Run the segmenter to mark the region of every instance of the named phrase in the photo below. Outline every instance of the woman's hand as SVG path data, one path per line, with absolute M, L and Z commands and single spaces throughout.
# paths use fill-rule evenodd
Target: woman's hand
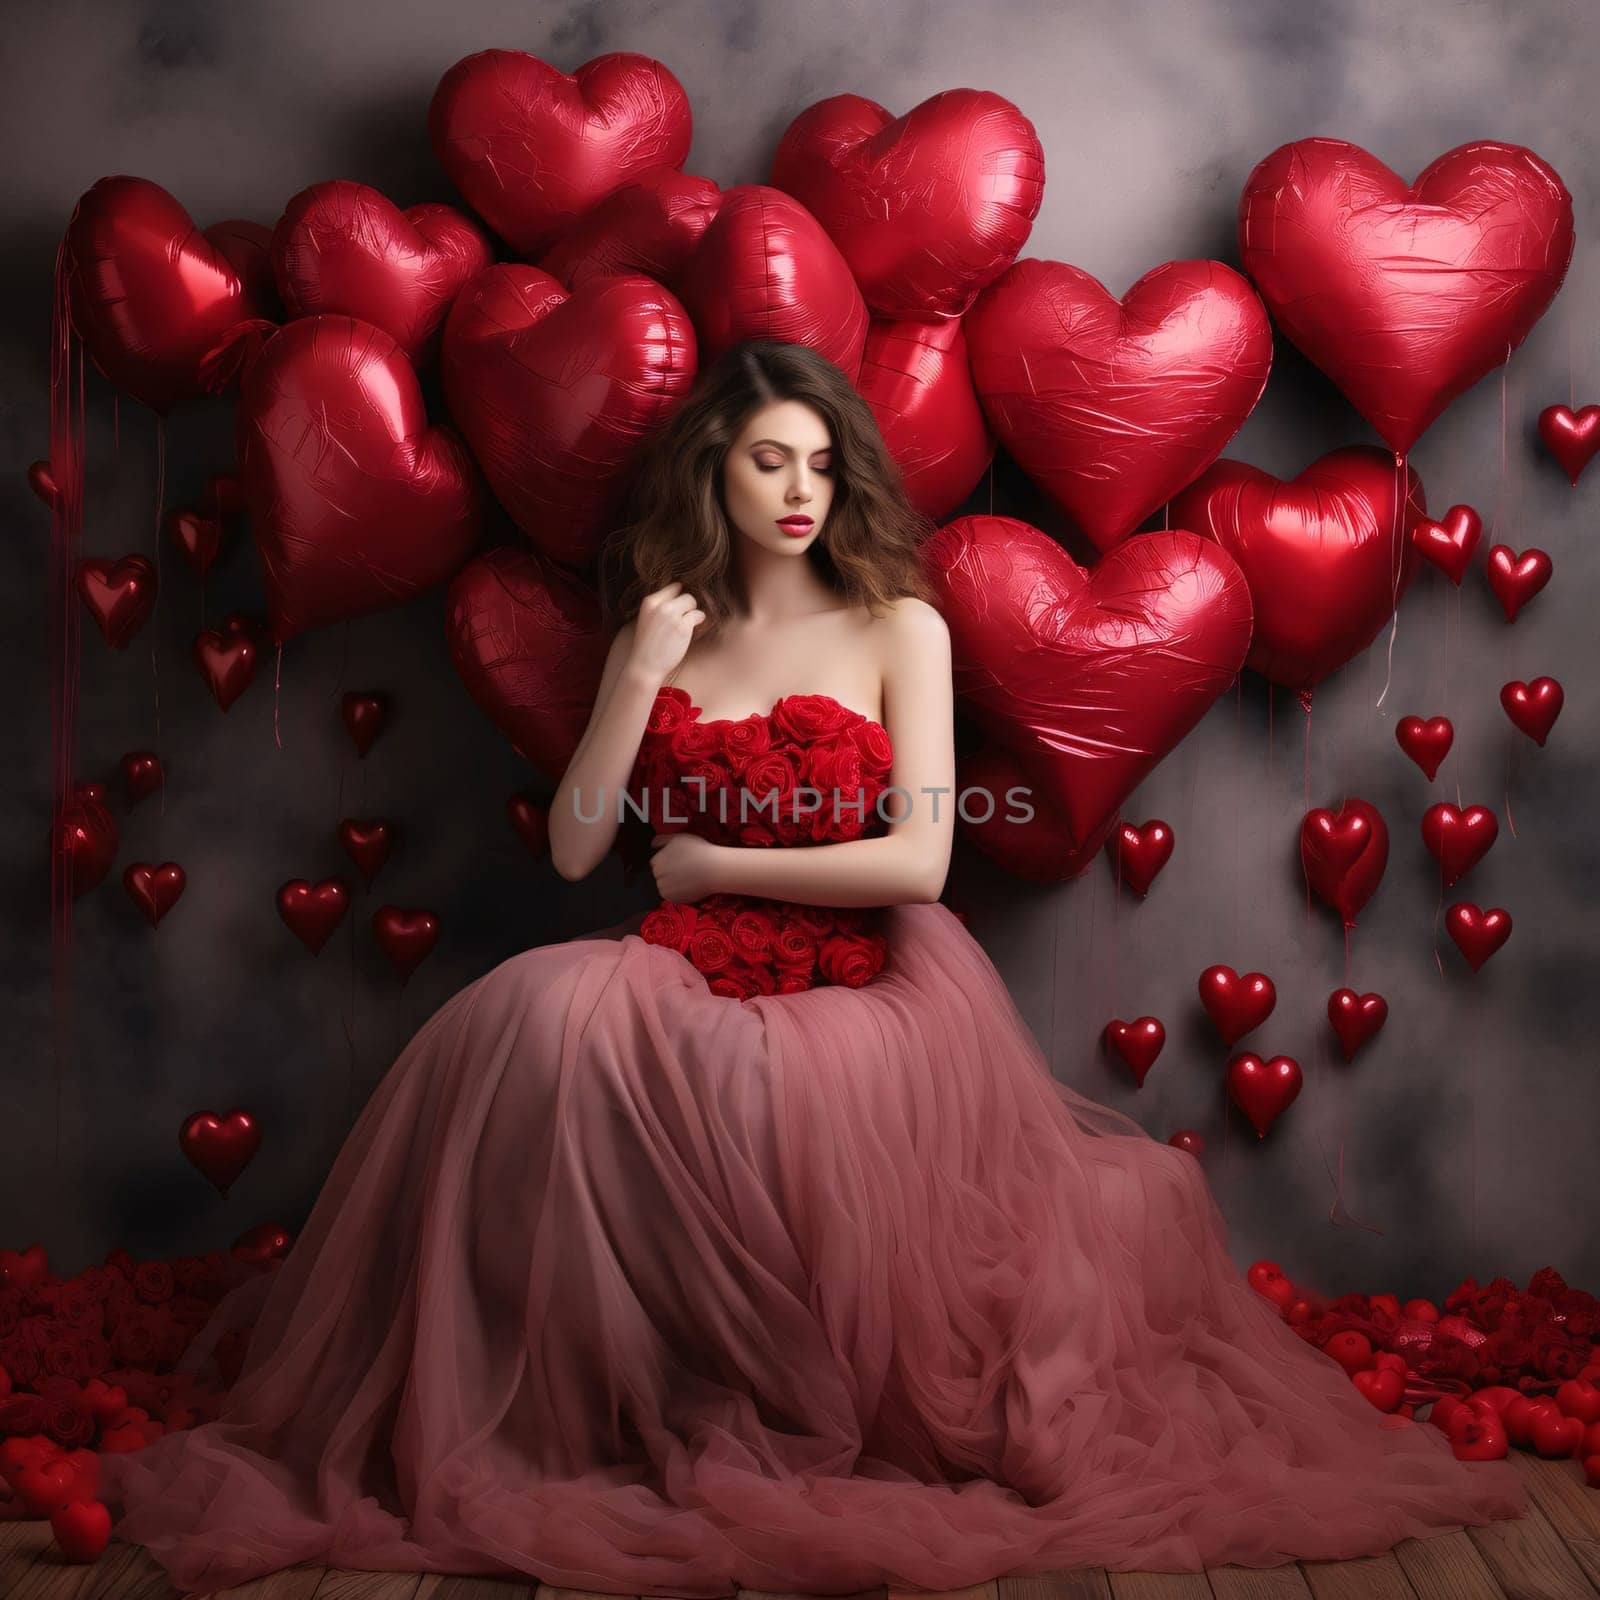
M 718 890 L 718 868 L 726 853 L 724 848 L 688 830 L 653 836 L 651 866 L 657 888 L 663 899 L 686 903 L 692 903 Z
M 694 596 L 684 591 L 681 581 L 675 580 L 662 588 L 643 597 L 635 623 L 635 632 L 630 654 L 630 666 L 653 682 L 660 683 L 678 666 L 688 649 L 695 627 L 706 619 Z

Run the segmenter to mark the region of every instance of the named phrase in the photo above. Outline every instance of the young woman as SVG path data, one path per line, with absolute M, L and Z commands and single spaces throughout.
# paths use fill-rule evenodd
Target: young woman
M 1333 1362 L 1301 1341 L 1239 1273 L 1199 1163 L 1056 1080 L 986 955 L 939 899 L 952 843 L 952 695 L 948 635 L 917 574 L 915 518 L 870 413 L 840 370 L 808 348 L 759 342 L 728 352 L 641 456 L 604 574 L 618 628 L 591 719 L 552 807 L 551 850 L 565 877 L 590 872 L 647 799 L 660 907 L 609 930 L 515 955 L 454 996 L 417 1032 L 363 1110 L 284 1266 L 225 1299 L 191 1365 L 225 1328 L 256 1323 L 247 1361 L 218 1419 L 102 1462 L 121 1537 L 148 1545 L 182 1588 L 232 1584 L 285 1565 L 528 1574 L 560 1587 L 643 1594 L 961 1588 L 996 1576 L 1094 1566 L 1166 1570 L 1374 1554 L 1403 1539 L 1522 1513 L 1528 1501 L 1508 1462 L 1458 1462 L 1440 1430 L 1376 1411 Z

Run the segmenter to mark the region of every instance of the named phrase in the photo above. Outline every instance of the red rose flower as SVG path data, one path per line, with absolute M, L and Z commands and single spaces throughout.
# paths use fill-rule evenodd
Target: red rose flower
M 675 730 L 668 741 L 669 747 L 674 756 L 681 761 L 714 761 L 721 753 L 721 741 L 717 726 L 691 720 Z
M 819 741 L 807 749 L 801 766 L 802 780 L 829 796 L 835 788 L 841 790 L 846 798 L 854 799 L 858 790 L 864 789 L 864 771 L 859 752 L 854 743 L 846 735 L 831 740 Z
M 176 1279 L 170 1264 L 164 1261 L 154 1260 L 140 1263 L 135 1272 L 133 1280 L 135 1292 L 140 1299 L 150 1304 L 161 1304 L 171 1299 L 176 1285 Z
M 790 969 L 781 969 L 777 981 L 776 992 L 781 995 L 805 992 L 813 987 L 808 968 L 806 972 Z
M 780 967 L 803 970 L 808 974 L 816 962 L 820 942 L 816 931 L 802 921 L 791 917 L 781 922 L 776 931 L 773 949 L 774 959 Z
M 735 775 L 740 774 L 752 760 L 767 753 L 772 747 L 771 729 L 765 718 L 758 714 L 753 714 L 745 718 L 723 724 L 721 728 L 721 749 Z
M 702 923 L 692 933 L 686 954 L 694 966 L 703 973 L 710 974 L 720 973 L 730 966 L 734 958 L 734 946 L 726 931 L 712 923 Z
M 666 901 L 645 915 L 639 928 L 640 936 L 650 943 L 664 946 L 682 952 L 687 950 L 690 937 L 698 921 L 698 913 L 693 905 Z
M 797 694 L 782 697 L 773 708 L 771 720 L 778 735 L 804 745 L 819 737 L 833 732 L 859 718 L 859 714 L 822 695 Z
M 881 970 L 884 958 L 881 942 L 868 936 L 841 933 L 824 938 L 819 954 L 819 969 L 829 982 L 860 988 Z
M 686 691 L 673 686 L 665 686 L 652 703 L 647 719 L 646 734 L 660 736 L 671 735 L 692 720 L 697 710 Z
M 779 823 L 788 817 L 798 777 L 790 756 L 779 750 L 770 750 L 765 754 L 751 761 L 741 776 L 742 793 L 736 796 L 730 807 L 730 820 L 740 825 L 753 822 L 769 829 L 774 826 L 774 812 Z
M 859 753 L 865 769 L 872 774 L 886 778 L 892 773 L 893 759 L 892 743 L 886 730 L 874 721 L 864 720 L 849 728 L 848 733 Z
M 771 956 L 777 931 L 773 916 L 765 908 L 752 908 L 736 912 L 730 918 L 728 931 L 736 951 L 742 959 L 753 964 L 765 961 Z

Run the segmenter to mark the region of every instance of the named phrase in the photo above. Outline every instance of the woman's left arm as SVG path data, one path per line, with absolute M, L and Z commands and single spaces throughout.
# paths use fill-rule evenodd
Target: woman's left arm
M 879 837 L 800 847 L 747 847 L 715 845 L 683 834 L 673 835 L 665 850 L 682 842 L 684 872 L 700 883 L 700 895 L 722 892 L 833 906 L 877 906 L 938 900 L 946 879 L 954 838 L 955 802 L 952 661 L 948 627 L 936 608 L 912 596 L 895 601 L 883 638 L 884 717 L 893 752 L 890 785 L 880 802 L 889 830 Z M 663 897 L 679 899 L 660 880 L 671 873 L 657 875 Z

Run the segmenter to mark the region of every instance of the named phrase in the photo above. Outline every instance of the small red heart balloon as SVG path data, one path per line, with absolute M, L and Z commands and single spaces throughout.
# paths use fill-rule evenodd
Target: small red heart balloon
M 375 912 L 372 919 L 374 934 L 403 984 L 435 946 L 439 933 L 439 921 L 435 915 L 424 910 L 385 905 Z
M 1201 1001 L 1225 1044 L 1229 1046 L 1261 1024 L 1273 1010 L 1277 996 L 1273 981 L 1263 973 L 1251 972 L 1241 976 L 1227 965 L 1212 965 L 1201 974 L 1198 985 Z
M 1472 902 L 1459 902 L 1448 908 L 1445 919 L 1448 932 L 1475 972 L 1505 944 L 1512 930 L 1511 915 L 1501 907 L 1485 911 Z
M 1146 895 L 1154 879 L 1171 857 L 1175 843 L 1175 837 L 1169 825 L 1156 818 L 1139 825 L 1121 823 L 1107 839 L 1106 850 L 1119 876 L 1142 897 Z
M 194 509 L 174 509 L 167 514 L 163 524 L 168 537 L 195 571 L 202 576 L 208 572 L 219 554 L 223 531 L 220 517 L 206 515 Z
M 542 859 L 549 854 L 549 808 L 527 794 L 516 794 L 509 798 L 506 808 L 508 820 L 531 854 L 537 859 Z
M 255 1263 L 286 1256 L 292 1242 L 290 1231 L 280 1223 L 262 1222 L 241 1233 L 230 1247 L 230 1253 L 242 1260 Z
M 1301 859 L 1306 878 L 1319 897 L 1340 912 L 1345 928 L 1354 927 L 1356 915 L 1378 886 L 1388 861 L 1389 843 L 1387 827 L 1375 807 L 1356 796 L 1345 799 L 1336 815 L 1325 808 L 1312 809 L 1303 819 L 1300 835 Z
M 1205 1147 L 1204 1137 L 1194 1130 L 1188 1129 L 1176 1130 L 1168 1139 L 1167 1144 L 1186 1151 L 1197 1158 L 1203 1155 Z
M 99 1500 L 75 1500 L 62 1505 L 49 1514 L 53 1536 L 63 1556 L 71 1563 L 82 1564 L 97 1563 L 110 1542 L 112 1522 L 108 1508 Z
M 1143 1016 L 1130 1023 L 1118 1018 L 1105 1025 L 1105 1039 L 1134 1074 L 1138 1086 L 1142 1087 L 1145 1078 L 1167 1040 L 1165 1028 L 1157 1018 Z
M 1574 488 L 1581 473 L 1600 448 L 1600 404 L 1590 404 L 1575 413 L 1569 406 L 1558 404 L 1544 408 L 1538 419 L 1538 432 L 1547 449 L 1562 467 Z
M 1453 744 L 1454 732 L 1452 721 L 1442 715 L 1426 720 L 1413 715 L 1402 718 L 1396 726 L 1396 739 L 1403 751 L 1412 759 L 1431 781 L 1436 778 L 1438 770 Z
M 1463 811 L 1445 801 L 1429 807 L 1422 818 L 1421 831 L 1425 846 L 1440 864 L 1445 887 L 1453 887 L 1465 873 L 1485 855 L 1497 839 L 1498 825 L 1494 812 L 1482 806 L 1472 806 Z
M 1246 1052 L 1231 1058 L 1227 1070 L 1227 1087 L 1230 1098 L 1255 1126 L 1259 1138 L 1264 1138 L 1269 1128 L 1298 1095 L 1302 1086 L 1303 1076 L 1298 1063 L 1288 1056 L 1278 1055 L 1265 1062 L 1255 1053 Z
M 255 642 L 241 633 L 204 629 L 195 637 L 191 655 L 205 678 L 220 709 L 226 714 L 253 679 L 258 663 L 258 653 Z
M 1542 747 L 1564 703 L 1564 692 L 1558 680 L 1548 677 L 1539 677 L 1530 683 L 1514 680 L 1505 684 L 1500 691 L 1500 701 L 1508 717 L 1516 727 Z
M 0 1286 L 19 1291 L 35 1289 L 49 1274 L 48 1253 L 42 1244 L 36 1242 L 19 1251 L 9 1247 L 0 1248 Z
M 348 889 L 341 879 L 332 876 L 314 886 L 301 877 L 287 881 L 277 890 L 277 906 L 282 919 L 314 955 L 318 954 L 348 910 Z
M 1489 584 L 1500 601 L 1508 622 L 1514 622 L 1521 608 L 1549 582 L 1553 572 L 1553 563 L 1548 554 L 1534 547 L 1519 556 L 1507 545 L 1494 545 L 1490 552 L 1487 571 Z
M 362 873 L 369 886 L 389 857 L 397 835 L 396 826 L 387 820 L 346 818 L 338 823 L 337 834 L 340 843 Z
M 128 805 L 133 807 L 164 784 L 164 771 L 160 756 L 145 750 L 125 753 L 120 762 Z
M 27 476 L 30 488 L 37 498 L 48 507 L 54 506 L 58 492 L 58 488 L 50 462 L 43 459 L 37 459 L 29 465 Z
M 261 1139 L 261 1130 L 254 1117 L 242 1108 L 235 1107 L 219 1118 L 214 1111 L 197 1111 L 186 1118 L 179 1130 L 179 1146 L 194 1166 L 225 1194 L 256 1153 Z
M 76 589 L 109 645 L 116 650 L 125 649 L 150 615 L 156 603 L 158 584 L 155 568 L 147 558 L 139 554 L 130 554 L 114 562 L 98 558 L 85 558 L 78 563 L 75 576 Z
M 53 858 L 59 861 L 70 879 L 74 899 L 94 888 L 106 875 L 115 858 L 119 840 L 119 831 L 115 820 L 105 803 L 103 786 L 97 784 L 75 785 L 51 831 L 50 846 Z
M 347 731 L 356 746 L 359 757 L 364 758 L 387 723 L 391 705 L 390 699 L 385 693 L 374 691 L 346 691 L 341 700 L 341 716 Z
M 1479 514 L 1469 505 L 1459 504 L 1451 507 L 1441 521 L 1421 518 L 1413 525 L 1412 540 L 1420 555 L 1443 571 L 1458 588 L 1481 538 L 1482 524 Z
M 1352 1060 L 1358 1049 L 1376 1035 L 1388 1018 L 1388 1006 L 1384 998 L 1376 992 L 1360 994 L 1349 987 L 1336 989 L 1330 996 L 1327 1005 L 1328 1018 L 1341 1044 L 1346 1061 Z
M 123 881 L 128 893 L 153 927 L 157 926 L 183 893 L 186 883 L 186 876 L 180 864 L 170 861 L 157 866 L 142 862 L 132 863 L 125 869 Z

